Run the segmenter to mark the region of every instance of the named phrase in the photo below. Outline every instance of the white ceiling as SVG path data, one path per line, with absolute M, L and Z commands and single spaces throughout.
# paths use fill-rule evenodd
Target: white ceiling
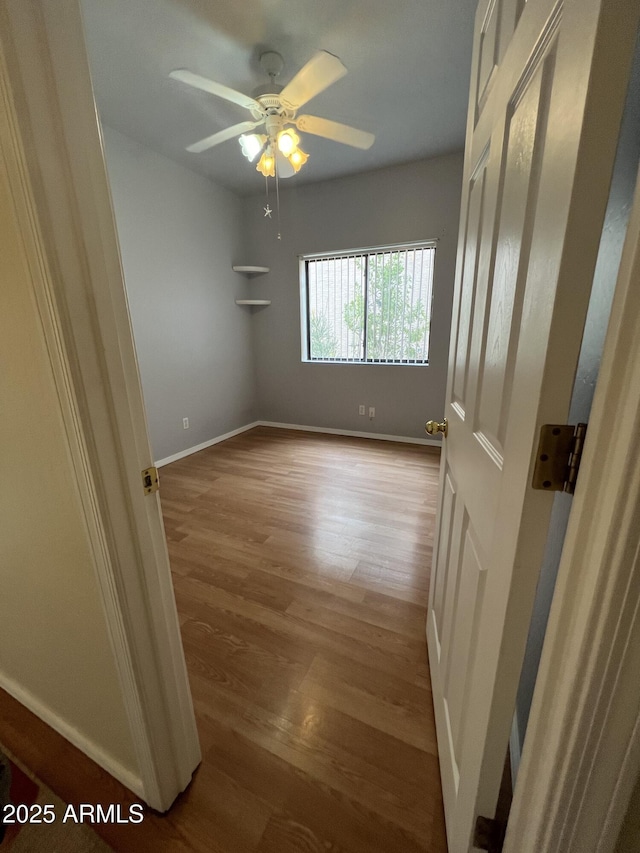
M 82 0 L 88 48 L 97 102 L 104 123 L 243 195 L 261 191 L 265 180 L 242 156 L 237 140 L 230 140 L 202 154 L 188 154 L 185 146 L 226 127 L 251 118 L 245 109 L 206 93 L 190 89 L 166 76 L 172 69 L 185 68 L 248 94 L 267 81 L 257 59 L 266 49 L 278 50 L 286 61 L 279 81 L 283 86 L 319 48 L 340 56 L 349 73 L 306 105 L 302 111 L 346 123 L 376 133 L 376 142 L 366 152 L 305 134 L 303 147 L 311 156 L 306 166 L 288 182 L 310 182 L 432 156 L 463 148 L 475 0 L 199 0 Z

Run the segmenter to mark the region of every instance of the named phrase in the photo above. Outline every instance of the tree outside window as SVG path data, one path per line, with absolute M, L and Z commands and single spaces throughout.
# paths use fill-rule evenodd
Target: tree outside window
M 432 243 L 404 248 L 395 247 L 330 257 L 305 259 L 306 267 L 308 318 L 308 360 L 322 361 L 427 364 L 435 248 Z

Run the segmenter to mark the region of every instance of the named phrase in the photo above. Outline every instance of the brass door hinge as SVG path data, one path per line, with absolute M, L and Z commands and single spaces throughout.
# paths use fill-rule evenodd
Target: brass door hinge
M 564 491 L 573 495 L 578 474 L 587 427 L 586 423 L 580 423 L 576 426 L 552 424 L 544 424 L 540 430 L 540 436 L 532 482 L 532 488 L 548 491 Z
M 150 467 L 141 471 L 141 477 L 142 475 L 143 489 L 145 494 L 151 494 L 159 489 L 159 479 L 157 469 L 156 467 Z

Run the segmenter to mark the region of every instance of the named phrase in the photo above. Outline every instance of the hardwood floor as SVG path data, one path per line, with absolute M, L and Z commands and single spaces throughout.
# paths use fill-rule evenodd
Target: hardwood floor
M 261 428 L 163 468 L 161 493 L 184 643 L 204 755 L 201 784 L 222 850 L 291 851 L 445 851 L 442 808 L 425 639 L 425 615 L 439 463 L 439 453 L 415 446 Z
M 166 816 L 148 814 L 142 826 L 103 826 L 101 833 L 115 850 L 194 851 L 226 853 L 447 853 L 425 637 L 426 604 L 439 466 L 439 451 L 417 446 L 259 428 L 161 469 L 161 495 L 179 615 L 204 758 L 191 785 Z

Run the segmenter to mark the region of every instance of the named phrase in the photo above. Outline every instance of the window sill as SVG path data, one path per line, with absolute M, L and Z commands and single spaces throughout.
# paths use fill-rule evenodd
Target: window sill
M 301 359 L 301 364 L 313 365 L 351 366 L 386 367 L 425 368 L 430 366 L 429 362 L 423 363 L 389 362 L 376 361 L 378 362 L 325 360 L 313 359 L 303 359 Z

